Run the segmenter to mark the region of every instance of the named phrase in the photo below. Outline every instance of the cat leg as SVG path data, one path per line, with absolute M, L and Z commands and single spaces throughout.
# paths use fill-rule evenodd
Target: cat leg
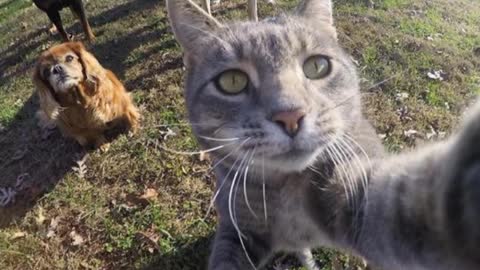
M 267 245 L 267 241 L 263 241 L 258 237 L 250 235 L 246 232 L 242 232 L 243 245 L 240 240 L 239 235 L 231 223 L 224 222 L 219 224 L 215 237 L 213 248 L 209 261 L 209 270 L 237 270 L 260 269 L 268 259 L 271 252 L 270 248 Z
M 305 249 L 300 252 L 297 253 L 297 257 L 301 262 L 303 266 L 309 270 L 320 270 L 314 259 L 312 252 L 310 249 Z
M 361 211 L 357 211 L 358 215 L 353 215 L 350 206 L 346 203 L 345 208 L 334 223 L 340 235 L 344 235 L 354 230 L 350 235 L 353 249 L 377 267 L 387 269 L 417 269 L 416 266 L 429 266 L 421 269 L 480 269 L 480 121 L 480 104 L 478 104 L 472 115 L 455 135 L 445 141 L 382 160 L 375 160 L 368 172 L 368 193 L 363 193 L 361 184 L 355 196 L 363 200 Z M 407 264 L 405 258 L 409 258 Z

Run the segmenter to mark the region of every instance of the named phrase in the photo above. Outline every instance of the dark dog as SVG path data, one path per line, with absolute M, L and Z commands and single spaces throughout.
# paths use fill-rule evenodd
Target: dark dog
M 68 7 L 72 10 L 73 14 L 77 16 L 80 20 L 88 41 L 91 42 L 93 41 L 95 37 L 91 29 L 86 16 L 85 11 L 82 0 L 33 0 L 33 1 L 37 7 L 47 13 L 48 16 L 55 26 L 62 37 L 64 41 L 69 41 L 72 39 L 63 27 L 59 11 L 66 7 Z

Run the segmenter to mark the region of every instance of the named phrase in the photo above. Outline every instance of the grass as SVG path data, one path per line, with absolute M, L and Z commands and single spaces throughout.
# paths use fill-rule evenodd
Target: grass
M 163 2 L 150 0 L 88 1 L 86 7 L 97 41 L 90 48 L 104 66 L 113 70 L 131 91 L 144 116 L 142 131 L 136 137 L 119 136 L 107 153 L 94 152 L 86 153 L 74 143 L 64 139 L 58 132 L 44 133 L 37 127 L 34 114 L 38 106 L 30 76 L 33 63 L 41 51 L 59 42 L 59 37 L 48 34 L 49 20 L 27 0 L 0 0 L 0 172 L 0 187 L 14 187 L 19 179 L 23 179 L 14 204 L 0 210 L 0 266 L 4 269 L 204 269 L 212 234 L 215 226 L 215 217 L 212 213 L 204 219 L 213 188 L 213 176 L 206 173 L 208 162 L 195 157 L 171 155 L 157 147 L 160 142 L 179 150 L 192 150 L 198 147 L 187 126 L 182 91 L 182 67 L 181 52 L 168 27 Z M 464 0 L 377 0 L 374 8 L 368 8 L 363 1 L 337 0 L 335 12 L 340 42 L 357 61 L 364 91 L 365 111 L 391 150 L 395 151 L 421 143 L 432 130 L 439 134 L 451 131 L 459 116 L 480 88 L 480 57 L 473 52 L 480 47 L 480 2 Z M 324 249 L 316 254 L 324 269 L 356 269 L 357 262 L 348 256 Z M 225 18 L 245 17 L 244 5 L 225 1 Z M 262 5 L 260 13 L 264 16 L 295 6 L 295 1 L 284 0 L 276 7 Z M 69 32 L 82 33 L 81 29 L 68 10 L 61 13 Z M 429 79 L 427 73 L 440 70 L 445 73 L 443 82 Z M 404 135 L 412 128 L 422 135 L 414 138 Z M 296 265 L 289 257 L 275 262 Z M 169 130 L 163 125 L 170 125 L 175 136 L 165 136 Z

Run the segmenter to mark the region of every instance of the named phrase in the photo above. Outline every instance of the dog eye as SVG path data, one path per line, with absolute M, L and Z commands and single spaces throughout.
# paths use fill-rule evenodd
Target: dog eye
M 222 73 L 217 77 L 216 82 L 216 86 L 223 92 L 227 94 L 232 94 L 230 95 L 238 94 L 245 90 L 248 86 L 249 80 L 248 76 L 243 71 L 232 69 L 233 70 L 228 70 Z
M 310 56 L 304 63 L 303 68 L 304 73 L 306 77 L 312 80 L 316 80 L 321 79 L 325 77 L 330 73 L 331 69 L 330 61 L 326 56 L 320 55 Z
M 49 77 L 50 75 L 50 69 L 46 68 L 45 68 L 42 73 L 43 78 L 45 79 Z
M 67 63 L 72 61 L 74 58 L 73 56 L 69 55 L 67 55 L 65 59 L 65 60 Z

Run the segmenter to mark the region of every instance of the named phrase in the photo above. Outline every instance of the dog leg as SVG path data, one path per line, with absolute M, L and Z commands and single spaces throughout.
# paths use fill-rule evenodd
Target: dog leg
M 137 133 L 137 132 L 139 128 L 139 121 L 140 115 L 136 108 L 132 107 L 131 109 L 126 112 L 125 117 L 126 123 L 127 121 L 127 126 L 129 130 L 129 133 L 133 135 L 133 134 Z
M 46 12 L 48 13 L 47 14 L 50 19 L 56 27 L 58 31 L 62 37 L 64 41 L 70 41 L 71 39 L 68 34 L 63 27 L 61 18 L 59 12 L 55 10 L 50 10 Z
M 108 151 L 110 147 L 110 143 L 108 143 L 108 142 L 104 135 L 99 135 L 101 136 L 97 137 L 94 143 L 94 147 L 97 149 L 101 149 L 99 150 L 104 153 Z
M 70 7 L 72 11 L 80 20 L 84 31 L 88 41 L 91 42 L 95 40 L 95 37 L 92 31 L 87 18 L 84 7 L 81 1 L 82 0 L 75 0 L 71 6 L 72 7 Z
M 88 139 L 82 136 L 76 135 L 78 136 L 73 136 L 76 141 L 83 147 L 87 147 L 89 143 Z M 65 134 L 64 135 L 62 131 L 62 133 L 63 135 L 67 137 L 69 137 L 69 136 Z
M 36 117 L 38 121 L 38 126 L 43 129 L 46 130 L 50 130 L 56 127 L 56 125 L 54 121 L 50 119 L 44 111 L 39 109 L 36 113 Z

